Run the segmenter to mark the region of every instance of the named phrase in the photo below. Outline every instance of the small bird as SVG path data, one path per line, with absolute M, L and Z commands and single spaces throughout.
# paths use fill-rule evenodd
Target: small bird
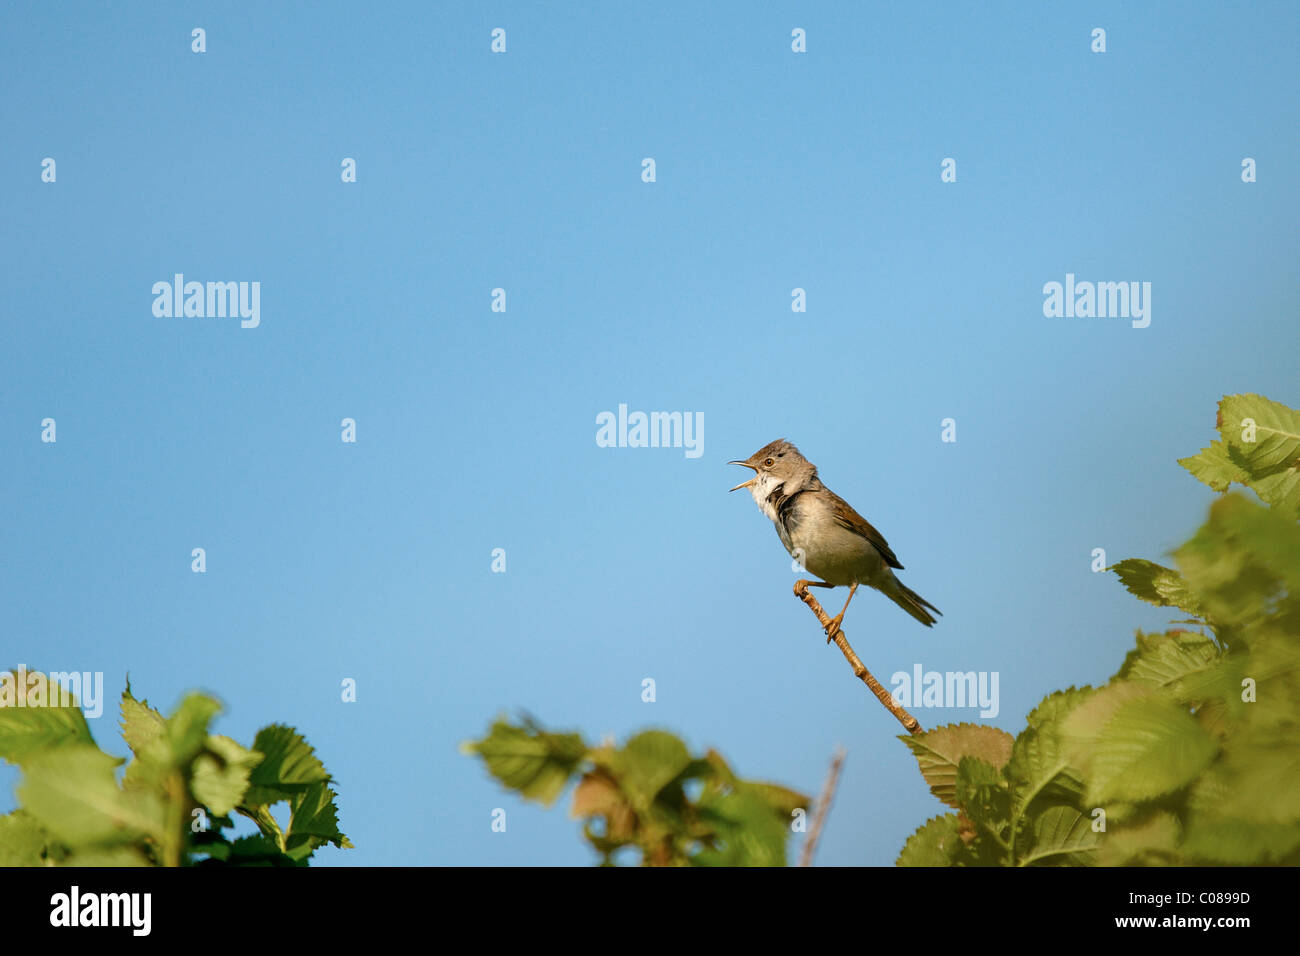
M 729 490 L 748 488 L 758 506 L 773 522 L 784 547 L 806 569 L 823 580 L 807 582 L 818 587 L 850 586 L 850 591 L 843 610 L 827 626 L 828 639 L 834 636 L 860 583 L 880 591 L 928 628 L 937 620 L 927 611 L 941 612 L 897 579 L 893 569 L 904 569 L 882 535 L 847 503 L 819 481 L 816 467 L 785 439 L 777 439 L 745 460 L 728 462 L 755 470 L 755 476 Z

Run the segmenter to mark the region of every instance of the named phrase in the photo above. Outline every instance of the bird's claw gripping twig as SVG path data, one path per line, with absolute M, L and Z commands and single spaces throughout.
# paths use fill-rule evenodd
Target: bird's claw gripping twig
M 841 625 L 843 614 L 832 620 L 824 626 L 827 634 L 827 644 L 831 643 L 837 634 L 841 633 Z

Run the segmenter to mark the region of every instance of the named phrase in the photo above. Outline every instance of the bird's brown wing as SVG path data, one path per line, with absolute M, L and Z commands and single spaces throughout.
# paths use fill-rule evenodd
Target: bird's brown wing
M 881 533 L 840 497 L 827 489 L 833 500 L 833 512 L 835 520 L 845 528 L 867 539 L 879 552 L 890 567 L 902 570 L 903 567 Z

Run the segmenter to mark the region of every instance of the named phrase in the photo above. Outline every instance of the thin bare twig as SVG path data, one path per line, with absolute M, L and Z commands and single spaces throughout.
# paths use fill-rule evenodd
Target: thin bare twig
M 817 845 L 831 806 L 837 787 L 839 775 L 845 758 L 845 749 L 841 746 L 837 746 L 833 754 L 830 767 L 820 796 L 815 807 L 814 816 L 807 836 L 802 848 L 799 863 L 800 868 L 811 866 Z
M 900 705 L 866 668 L 853 650 L 842 630 L 838 629 L 829 637 L 839 648 L 852 667 L 854 674 L 865 683 L 872 692 L 910 734 L 920 734 L 925 732 L 918 721 Z M 800 580 L 794 586 L 794 594 L 807 604 L 814 613 L 825 631 L 829 632 L 831 620 L 819 603 L 808 590 L 810 581 Z

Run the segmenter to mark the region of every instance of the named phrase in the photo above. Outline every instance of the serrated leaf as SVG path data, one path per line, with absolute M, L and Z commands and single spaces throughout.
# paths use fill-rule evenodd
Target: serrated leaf
M 341 848 L 352 848 L 352 844 L 338 828 L 336 794 L 324 782 L 313 784 L 290 800 L 290 819 L 284 840 L 286 854 L 297 860 L 305 860 L 319 847 L 328 843 Z
M 1260 498 L 1292 518 L 1300 516 L 1300 412 L 1257 394 L 1238 394 L 1224 397 L 1219 406 L 1219 423 L 1224 443 L 1228 446 L 1230 456 L 1248 474 L 1243 483 L 1250 485 Z
M 189 694 L 184 698 L 170 717 L 164 719 L 145 702 L 136 701 L 128 687 L 122 698 L 122 729 L 135 757 L 127 766 L 123 782 L 124 789 L 131 793 L 158 792 L 169 788 L 171 779 L 177 775 L 184 775 L 203 748 L 207 735 L 207 726 L 221 707 L 216 700 L 204 694 Z
M 1284 471 L 1253 479 L 1250 484 L 1252 488 L 1261 499 L 1272 506 L 1284 516 L 1293 520 L 1300 516 L 1300 466 L 1294 466 Z
M 1194 456 L 1178 459 L 1178 463 L 1188 470 L 1193 476 L 1216 491 L 1225 491 L 1233 483 L 1246 483 L 1249 478 L 1247 471 L 1232 459 L 1228 446 L 1224 442 L 1216 440 Z
M 995 768 L 1001 768 L 1010 757 L 1014 739 L 1004 731 L 994 727 L 969 723 L 944 725 L 922 734 L 900 737 L 916 757 L 920 771 L 934 795 L 947 805 L 957 808 L 955 784 L 958 765 L 962 757 L 968 756 L 980 758 Z
M 958 860 L 964 855 L 965 845 L 961 837 L 961 825 L 959 816 L 953 812 L 930 819 L 908 838 L 896 862 L 899 867 L 944 867 L 957 865 Z
M 1036 708 L 1027 715 L 1026 722 L 1029 727 L 1039 729 L 1050 726 L 1058 727 L 1066 716 L 1096 693 L 1097 689 L 1087 685 L 1076 687 L 1072 685 L 1065 690 L 1053 692 L 1043 699 Z
M 1102 728 L 1127 701 L 1150 698 L 1155 692 L 1149 687 L 1128 681 L 1113 681 L 1106 686 L 1098 688 L 1081 700 L 1060 718 L 1059 727 L 1063 738 L 1067 743 L 1067 757 L 1073 758 L 1073 752 L 1089 743 L 1100 732 Z
M 270 805 L 264 804 L 241 805 L 236 808 L 236 812 L 250 819 L 258 826 L 261 836 L 273 843 L 281 852 L 284 844 L 284 835 L 279 823 L 270 812 Z
M 1089 866 L 1095 864 L 1100 835 L 1092 830 L 1092 820 L 1072 807 L 1057 805 L 1048 808 L 1035 819 L 1032 826 L 1033 842 L 1027 852 L 1018 858 L 1020 866 Z
M 249 786 L 243 801 L 246 806 L 269 805 L 290 799 L 314 784 L 328 782 L 331 778 L 309 743 L 294 728 L 283 725 L 270 725 L 258 731 L 252 749 L 262 754 L 262 759 L 252 770 L 249 777 Z
M 1085 786 L 1072 765 L 1062 725 L 1065 719 L 1096 692 L 1090 687 L 1072 688 L 1054 693 L 1045 698 L 1027 718 L 1027 728 L 1016 738 L 1005 771 L 1012 793 L 1012 812 L 1017 815 L 1025 813 L 1039 797 L 1055 802 L 1062 802 L 1080 809 Z
M 1001 836 L 1010 822 L 1010 793 L 1006 787 L 1001 773 L 989 763 L 976 757 L 963 756 L 958 764 L 955 782 L 955 799 L 962 810 L 971 821 L 991 832 Z
M 1201 613 L 1196 597 L 1183 578 L 1177 571 L 1144 559 L 1125 559 L 1108 569 L 1116 573 L 1124 587 L 1140 599 L 1157 606 L 1173 606 L 1195 615 Z
M 1116 678 L 1168 689 L 1180 697 L 1177 690 L 1185 679 L 1215 665 L 1221 655 L 1218 645 L 1208 637 L 1192 631 L 1175 630 L 1163 633 L 1138 633 L 1136 650 L 1129 652 Z
M 1142 802 L 1187 786 L 1210 763 L 1218 749 L 1217 743 L 1194 719 L 1187 710 L 1162 697 L 1148 696 L 1126 700 L 1120 704 L 1094 737 L 1085 770 L 1088 782 L 1087 801 L 1101 807 L 1109 800 Z
M 120 704 L 121 726 L 124 738 L 131 751 L 138 756 L 144 752 L 166 733 L 167 723 L 161 714 L 150 706 L 147 700 L 141 701 L 133 697 L 129 683 L 122 693 Z
M 263 835 L 255 835 L 242 837 L 234 841 L 222 855 L 227 865 L 246 867 L 304 867 L 308 865 L 306 860 L 296 860 L 284 854 L 272 840 Z

